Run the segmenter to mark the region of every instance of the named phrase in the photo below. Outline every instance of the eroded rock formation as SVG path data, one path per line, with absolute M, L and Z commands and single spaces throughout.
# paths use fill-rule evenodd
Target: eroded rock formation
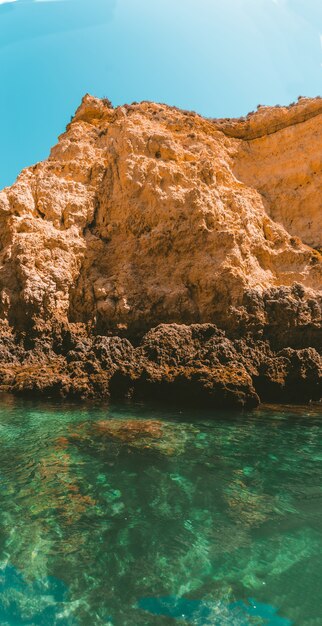
M 318 400 L 321 395 L 321 342 L 322 238 L 320 201 L 322 177 L 322 99 L 302 99 L 290 107 L 262 107 L 242 120 L 209 120 L 177 108 L 146 102 L 113 108 L 110 103 L 87 95 L 47 160 L 23 171 L 13 186 L 0 192 L 0 316 L 2 321 L 0 376 L 1 389 L 83 396 L 133 395 L 181 398 L 211 405 L 255 405 L 260 399 L 298 401 Z

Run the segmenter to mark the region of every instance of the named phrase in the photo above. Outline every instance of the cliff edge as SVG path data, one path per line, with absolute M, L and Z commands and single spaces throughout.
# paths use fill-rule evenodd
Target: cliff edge
M 255 405 L 259 400 L 298 401 L 319 400 L 321 396 L 322 226 L 321 196 L 322 180 L 322 100 L 302 98 L 291 107 L 263 107 L 241 120 L 212 120 L 173 107 L 147 102 L 113 108 L 110 103 L 87 95 L 47 160 L 22 171 L 15 184 L 0 193 L 0 318 L 1 322 L 0 389 L 21 392 L 84 396 L 136 395 L 195 399 L 211 405 Z

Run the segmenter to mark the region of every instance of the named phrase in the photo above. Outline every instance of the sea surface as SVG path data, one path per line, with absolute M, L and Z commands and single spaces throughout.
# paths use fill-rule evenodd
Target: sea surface
M 225 626 L 269 625 L 274 626 L 318 626 L 322 624 L 322 407 L 272 407 L 241 414 L 218 411 L 192 411 L 148 405 L 76 405 L 29 401 L 3 397 L 0 406 L 0 626 L 182 626 L 187 624 Z

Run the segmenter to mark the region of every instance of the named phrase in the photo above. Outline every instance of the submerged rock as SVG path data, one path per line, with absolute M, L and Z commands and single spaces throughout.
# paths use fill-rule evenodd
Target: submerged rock
M 102 450 L 110 448 L 114 444 L 121 448 L 123 446 L 130 449 L 133 448 L 145 451 L 156 451 L 166 456 L 170 456 L 180 454 L 184 451 L 187 435 L 195 435 L 195 430 L 192 426 L 181 428 L 180 424 L 148 419 L 115 419 L 112 418 L 95 422 L 91 422 L 83 424 L 77 429 L 72 431 L 68 437 L 59 437 L 56 442 L 57 449 L 65 449 L 70 445 L 84 446 L 87 449 Z
M 0 618 L 2 626 L 47 626 L 50 624 L 53 626 L 78 626 L 79 622 L 74 616 L 72 611 L 66 610 L 68 595 L 68 590 L 62 581 L 49 577 L 31 582 L 24 579 L 21 573 L 12 566 L 8 564 L 0 569 Z
M 193 624 L 197 626 L 215 625 L 222 626 L 228 626 L 232 623 L 241 626 L 249 626 L 252 624 L 266 624 L 266 626 L 291 626 L 292 622 L 289 619 L 278 616 L 277 611 L 274 607 L 258 602 L 253 599 L 249 599 L 248 603 L 241 601 L 233 602 L 227 605 L 222 602 L 213 602 L 198 600 L 193 600 L 169 596 L 169 597 L 154 598 L 150 597 L 139 599 L 138 607 L 153 615 L 162 615 L 181 620 L 188 624 Z
M 162 437 L 163 433 L 163 424 L 161 421 L 153 420 L 140 420 L 136 419 L 130 420 L 112 420 L 114 419 L 94 423 L 93 428 L 99 435 L 118 439 L 122 442 L 130 443 L 134 443 L 139 439 L 158 439 Z

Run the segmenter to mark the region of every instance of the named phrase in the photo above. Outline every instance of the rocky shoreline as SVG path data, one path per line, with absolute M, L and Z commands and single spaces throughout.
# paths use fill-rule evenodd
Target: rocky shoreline
M 212 324 L 161 324 L 140 336 L 128 338 L 124 336 L 91 334 L 84 325 L 75 324 L 53 327 L 35 327 L 27 332 L 14 333 L 9 327 L 3 327 L 0 342 L 0 392 L 11 392 L 19 395 L 83 400 L 118 399 L 149 400 L 193 406 L 215 408 L 254 408 L 261 403 L 298 403 L 319 402 L 322 396 L 322 375 L 321 336 L 318 313 L 321 303 L 302 301 L 299 296 L 300 288 L 296 286 L 281 296 L 280 292 L 267 294 L 266 308 L 261 300 L 261 318 L 253 302 L 253 307 L 248 303 L 248 314 L 246 322 L 246 308 L 239 312 L 239 329 L 225 331 Z
M 113 108 L 109 101 L 86 96 L 47 160 L 23 171 L 14 184 L 0 193 L 0 392 L 82 399 L 134 398 L 212 407 L 256 407 L 260 402 L 303 403 L 319 401 L 322 396 L 322 239 L 321 204 L 322 164 L 319 155 L 322 138 L 322 100 L 302 98 L 291 107 L 264 107 L 240 120 L 212 120 L 169 106 L 145 102 Z

